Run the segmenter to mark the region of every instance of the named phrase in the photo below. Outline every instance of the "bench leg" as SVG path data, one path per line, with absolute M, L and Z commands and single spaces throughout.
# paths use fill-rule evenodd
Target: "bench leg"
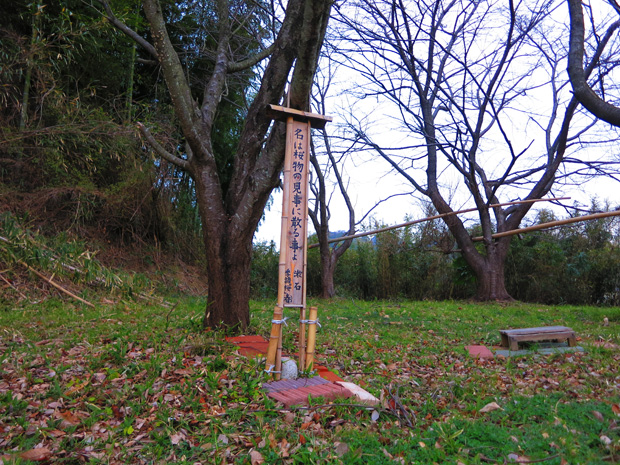
M 507 335 L 502 333 L 500 333 L 501 339 L 501 343 L 502 347 L 504 347 L 508 348 L 509 346 L 509 340 Z
M 517 351 L 518 349 L 518 341 L 514 339 L 510 338 L 509 339 L 509 350 L 512 351 Z
M 577 344 L 575 335 L 573 333 L 573 335 L 568 337 L 568 345 L 571 347 L 575 347 Z

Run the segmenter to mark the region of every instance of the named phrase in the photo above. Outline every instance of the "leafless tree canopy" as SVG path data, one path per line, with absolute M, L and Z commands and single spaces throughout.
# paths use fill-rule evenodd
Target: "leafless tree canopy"
M 478 279 L 480 299 L 510 299 L 504 287 L 503 266 L 510 239 L 491 239 L 492 233 L 516 229 L 532 204 L 490 209 L 489 205 L 516 199 L 534 199 L 544 197 L 559 180 L 614 171 L 609 157 L 586 159 L 580 150 L 584 145 L 599 144 L 604 150 L 611 140 L 608 134 L 602 139 L 595 120 L 588 114 L 580 113 L 577 100 L 572 97 L 565 72 L 567 51 L 564 33 L 569 33 L 563 21 L 563 3 L 531 0 L 499 2 L 465 0 L 429 0 L 421 1 L 361 0 L 341 6 L 336 17 L 341 37 L 350 44 L 340 60 L 359 76 L 360 85 L 351 91 L 360 100 L 348 118 L 352 137 L 358 143 L 379 156 L 421 194 L 429 198 L 439 213 L 452 212 L 451 198 L 475 202 L 484 239 L 484 250 L 476 249 L 462 220 L 455 216 L 446 217 L 446 223 Z M 392 127 L 389 137 L 380 137 L 376 125 Z M 361 117 L 370 102 L 377 107 L 370 116 Z M 593 63 L 585 68 L 586 77 L 601 67 Z M 608 62 L 610 71 L 615 64 Z

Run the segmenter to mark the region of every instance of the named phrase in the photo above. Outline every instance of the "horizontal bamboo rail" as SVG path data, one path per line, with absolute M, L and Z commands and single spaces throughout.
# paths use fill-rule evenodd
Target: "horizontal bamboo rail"
M 620 210 L 598 213 L 549 222 L 518 229 L 493 234 L 491 237 L 495 239 L 523 233 L 531 232 L 543 229 L 547 229 L 556 226 L 560 226 L 573 223 L 611 217 L 620 215 Z M 484 240 L 482 236 L 472 237 L 472 241 L 477 242 Z
M 384 232 L 423 222 L 430 221 L 448 216 L 450 216 L 477 211 L 477 207 L 468 209 L 439 214 L 424 218 L 410 221 L 403 223 L 374 230 L 328 240 L 328 244 L 366 236 Z M 567 200 L 571 197 L 559 197 L 561 198 L 536 199 L 517 201 L 489 205 L 489 208 L 493 208 L 520 204 L 540 202 L 543 201 L 552 201 Z M 319 247 L 319 243 L 308 245 L 308 249 Z

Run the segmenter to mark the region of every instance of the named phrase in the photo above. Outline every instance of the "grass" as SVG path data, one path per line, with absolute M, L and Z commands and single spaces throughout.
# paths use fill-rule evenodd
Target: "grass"
M 383 400 L 376 412 L 356 406 L 354 401 L 327 405 L 320 399 L 313 399 L 314 408 L 285 410 L 264 395 L 259 386 L 267 379 L 259 360 L 240 357 L 222 334 L 200 330 L 204 301 L 196 298 L 181 298 L 173 312 L 159 306 L 125 301 L 92 309 L 58 300 L 0 311 L 0 456 L 5 463 L 28 463 L 28 451 L 45 451 L 45 459 L 54 463 L 210 463 L 355 464 L 434 463 L 474 464 L 535 461 L 549 464 L 608 463 L 620 460 L 619 412 L 620 308 L 569 307 L 516 304 L 476 304 L 465 302 L 365 302 L 346 300 L 316 301 L 322 326 L 318 336 L 318 360 Z M 574 328 L 586 352 L 479 361 L 467 356 L 464 346 L 472 344 L 499 345 L 499 328 L 564 325 Z M 268 336 L 273 302 L 252 302 L 252 325 L 248 333 Z M 294 329 L 289 325 L 285 334 L 284 348 L 294 351 Z M 484 414 L 479 411 L 493 401 L 501 408 Z M 601 325 L 606 316 L 610 325 Z

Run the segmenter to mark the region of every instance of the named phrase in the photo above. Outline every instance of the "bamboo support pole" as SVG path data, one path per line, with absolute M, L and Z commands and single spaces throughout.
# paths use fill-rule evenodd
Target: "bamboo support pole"
M 350 239 L 372 235 L 400 228 L 445 217 L 477 211 L 477 207 L 468 209 L 439 214 L 424 218 L 410 221 L 399 224 L 361 233 L 330 239 L 326 243 L 332 243 L 344 241 Z M 557 201 L 570 199 L 570 197 L 559 197 L 561 198 L 538 199 L 534 199 L 496 204 L 492 204 L 487 208 L 494 208 L 506 206 L 547 201 Z M 308 249 L 316 248 L 320 245 L 316 243 L 308 246 Z
M 305 306 L 300 308 L 299 334 L 298 339 L 298 355 L 299 363 L 298 365 L 300 370 L 305 366 L 306 352 L 305 354 L 306 348 L 306 310 Z
M 282 361 L 283 339 L 283 332 L 280 324 L 280 331 L 279 336 L 277 342 L 277 347 L 275 363 L 276 371 L 274 376 L 276 380 L 280 380 L 282 372 Z
M 304 369 L 307 370 L 311 368 L 313 364 L 314 360 L 316 341 L 316 331 L 318 323 L 317 317 L 318 311 L 317 307 L 310 307 L 308 325 L 308 336 L 306 353 L 306 357 Z
M 281 328 L 283 319 L 283 308 L 277 305 L 274 309 L 271 332 L 269 342 L 266 360 L 266 370 L 268 373 L 272 373 L 276 371 L 281 371 L 278 367 L 278 352 L 281 351 L 282 344 L 281 340 L 282 334 Z M 278 372 L 273 374 L 278 375 Z
M 605 212 L 582 216 L 544 223 L 528 227 L 497 233 L 492 235 L 491 238 L 496 239 L 523 233 L 531 232 L 558 226 L 584 221 L 599 219 L 616 216 L 620 216 L 620 209 L 612 212 Z M 472 238 L 472 241 L 477 242 L 483 241 L 485 237 L 479 236 Z

